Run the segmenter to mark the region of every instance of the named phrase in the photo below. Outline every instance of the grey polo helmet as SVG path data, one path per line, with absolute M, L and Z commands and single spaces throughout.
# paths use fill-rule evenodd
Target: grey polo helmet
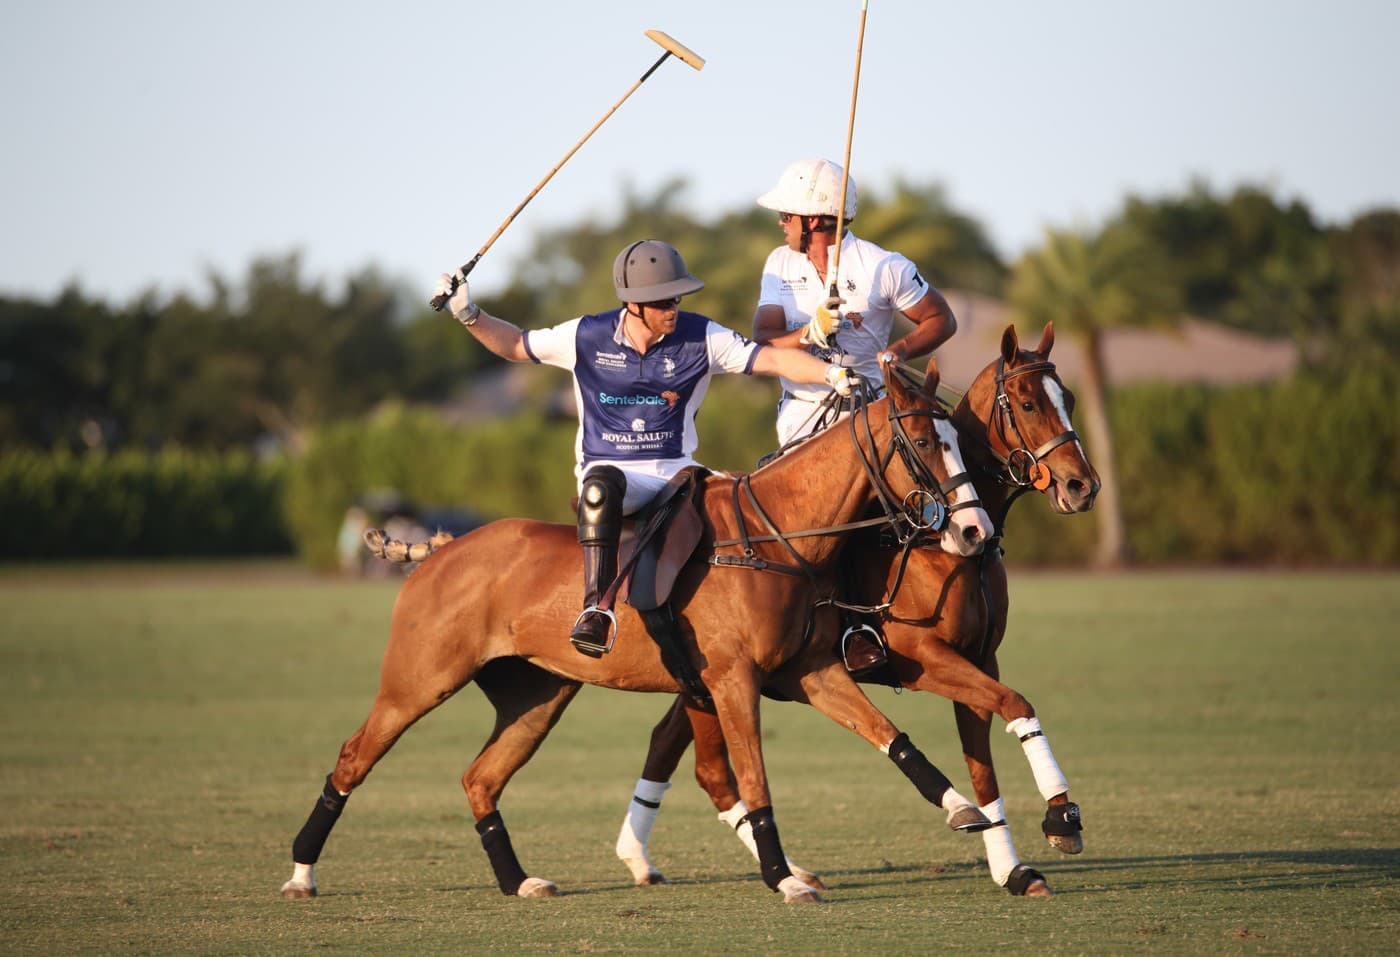
M 681 297 L 698 291 L 704 287 L 704 283 L 689 273 L 679 252 L 670 245 L 660 241 L 647 239 L 629 244 L 616 258 L 613 271 L 615 290 L 620 301 L 642 303 Z

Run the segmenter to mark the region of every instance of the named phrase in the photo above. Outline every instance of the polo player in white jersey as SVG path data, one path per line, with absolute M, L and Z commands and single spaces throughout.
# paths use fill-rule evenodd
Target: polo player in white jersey
M 827 303 L 832 278 L 828 273 L 840 208 L 842 168 L 827 159 L 798 160 L 784 170 L 775 187 L 758 198 L 759 205 L 777 212 L 785 242 L 771 253 L 764 266 L 754 325 L 754 341 L 781 347 L 801 347 L 855 370 L 870 383 L 882 382 L 881 356 L 904 362 L 932 351 L 954 334 L 957 322 L 945 297 L 929 285 L 909 259 L 845 232 L 839 254 L 838 301 Z M 782 379 L 784 391 L 777 422 L 778 438 L 783 445 L 828 426 L 834 417 L 824 416 L 819 404 L 831 394 L 831 388 Z M 894 343 L 889 341 L 896 312 L 914 324 L 914 329 Z M 848 182 L 844 220 L 849 225 L 858 207 L 854 180 Z

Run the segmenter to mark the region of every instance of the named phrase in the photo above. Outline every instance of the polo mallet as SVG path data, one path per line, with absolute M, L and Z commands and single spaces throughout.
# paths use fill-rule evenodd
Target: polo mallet
M 458 281 L 468 275 L 477 263 L 516 217 L 534 197 L 593 134 L 622 104 L 632 93 L 656 71 L 667 58 L 673 55 L 698 71 L 704 67 L 705 60 L 694 52 L 665 33 L 658 30 L 646 30 L 645 35 L 666 50 L 655 62 L 612 106 L 583 136 L 543 178 L 505 219 L 470 261 L 464 264 L 453 278 L 451 290 L 455 291 Z M 433 297 L 430 302 L 433 309 L 441 311 L 450 297 L 449 293 Z
M 850 164 L 857 97 L 861 68 L 864 35 L 868 5 L 868 0 L 862 0 L 861 12 L 848 124 L 845 147 L 841 188 L 835 244 L 829 272 L 830 280 L 828 293 L 830 298 L 838 298 L 838 271 L 845 224 L 845 205 L 848 192 Z

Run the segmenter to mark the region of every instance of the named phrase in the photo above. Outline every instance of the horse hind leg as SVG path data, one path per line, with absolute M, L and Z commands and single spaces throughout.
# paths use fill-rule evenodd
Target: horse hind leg
M 487 666 L 475 679 L 497 711 L 497 720 L 490 738 L 464 774 L 462 783 L 476 821 L 476 828 L 502 893 L 507 896 L 534 897 L 558 896 L 556 883 L 527 875 L 519 863 L 498 807 L 499 797 L 512 776 L 530 760 L 582 685 L 578 682 L 554 675 L 520 659 L 502 659 Z
M 615 845 L 615 853 L 628 869 L 636 886 L 664 885 L 670 882 L 649 860 L 648 849 L 650 835 L 660 810 L 662 798 L 671 785 L 670 781 L 692 740 L 691 722 L 687 716 L 685 697 L 677 696 L 666 713 L 653 729 L 641 776 L 637 781 Z
M 406 698 L 382 688 L 367 719 L 342 746 L 335 768 L 327 777 L 321 794 L 293 843 L 293 876 L 281 886 L 282 897 L 290 899 L 315 898 L 319 892 L 315 877 L 315 866 L 330 834 L 339 818 L 352 791 L 362 783 L 374 766 L 411 725 L 451 695 L 452 691 L 429 698 L 419 695 Z

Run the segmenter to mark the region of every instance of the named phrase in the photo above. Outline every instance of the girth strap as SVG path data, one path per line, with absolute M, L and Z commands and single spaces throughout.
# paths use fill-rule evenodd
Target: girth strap
M 683 645 L 679 624 L 668 601 L 657 608 L 639 612 L 648 632 L 659 648 L 663 663 L 685 693 L 702 704 L 707 704 L 710 700 L 709 692 Z

